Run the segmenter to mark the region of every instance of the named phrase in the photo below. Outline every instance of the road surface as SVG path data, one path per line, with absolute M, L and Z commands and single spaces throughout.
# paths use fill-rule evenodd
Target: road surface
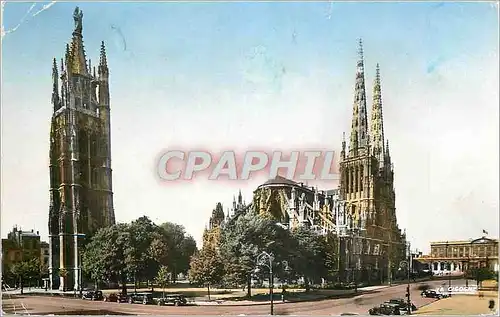
M 8 295 L 4 294 L 2 300 L 3 312 L 14 314 L 29 314 L 44 315 L 48 314 L 63 315 L 198 315 L 268 315 L 270 311 L 270 304 L 245 305 L 247 306 L 230 305 L 188 306 L 181 307 L 101 302 L 59 297 Z M 335 299 L 329 299 L 318 301 L 287 303 L 275 303 L 274 309 L 275 315 L 339 315 L 343 313 L 367 314 L 369 309 L 387 300 L 394 298 L 404 298 L 406 290 L 406 284 L 388 287 L 361 294 L 351 298 Z M 446 281 L 431 281 L 412 284 L 411 289 L 412 302 L 418 307 L 431 303 L 435 299 L 421 298 L 420 292 L 417 288 L 419 284 L 427 284 L 434 288 L 443 284 L 448 285 Z M 454 281 L 454 285 L 460 285 L 458 281 Z

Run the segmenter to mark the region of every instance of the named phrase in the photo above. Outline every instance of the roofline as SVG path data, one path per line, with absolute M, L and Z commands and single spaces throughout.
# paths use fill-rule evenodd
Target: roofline
M 483 240 L 487 241 L 491 243 L 498 243 L 499 240 L 494 238 L 481 237 L 481 238 L 472 239 L 466 240 L 458 240 L 442 241 L 438 241 L 430 242 L 430 245 L 444 245 L 449 244 L 447 245 L 458 244 L 469 244 L 472 242 Z
M 262 188 L 271 187 L 294 187 L 302 190 L 307 191 L 313 194 L 315 193 L 314 188 L 315 187 L 309 187 L 303 183 L 297 183 L 293 184 L 284 182 L 277 182 L 275 183 L 269 183 L 271 184 L 266 183 L 259 185 L 254 191 L 254 192 Z M 336 195 L 334 194 L 329 194 L 326 192 L 331 191 L 338 191 L 338 189 L 319 190 L 318 188 L 318 195 L 331 197 Z

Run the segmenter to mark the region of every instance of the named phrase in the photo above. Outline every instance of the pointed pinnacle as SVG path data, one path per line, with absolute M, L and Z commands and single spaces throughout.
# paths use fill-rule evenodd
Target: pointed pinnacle
M 56 75 L 58 72 L 56 59 L 54 56 L 53 61 L 53 71 Z
M 379 83 L 380 83 L 380 67 L 378 62 L 376 65 L 376 82 Z
M 363 54 L 363 45 L 361 37 L 359 40 L 358 53 L 360 61 L 361 59 L 362 61 L 364 57 Z
M 102 40 L 101 44 L 100 61 L 100 65 L 103 66 L 107 66 L 106 52 L 104 40 L 103 42 Z

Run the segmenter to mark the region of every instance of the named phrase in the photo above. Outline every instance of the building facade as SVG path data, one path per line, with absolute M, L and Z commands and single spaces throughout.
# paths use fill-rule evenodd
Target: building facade
M 491 239 L 483 236 L 483 237 L 475 239 L 451 241 L 447 241 L 431 242 L 431 251 L 429 255 L 418 258 L 419 262 L 427 264 L 427 265 L 434 275 L 440 276 L 445 275 L 462 275 L 470 269 L 482 267 L 487 267 L 495 272 L 499 272 L 498 253 L 498 239 Z
M 42 241 L 40 245 L 41 245 L 40 252 L 40 262 L 42 267 L 46 267 L 48 270 L 49 265 L 50 251 L 50 246 L 48 242 Z
M 67 44 L 64 58 L 58 63 L 54 58 L 52 71 L 53 83 L 52 99 L 53 113 L 51 122 L 50 143 L 50 193 L 49 216 L 49 273 L 52 288 L 67 289 L 80 288 L 79 274 L 81 258 L 80 250 L 83 243 L 99 229 L 115 223 L 113 204 L 110 135 L 110 116 L 109 73 L 104 43 L 102 43 L 97 71 L 86 57 L 83 43 L 82 26 L 83 13 L 76 7 L 73 17 L 75 24 L 71 44 Z
M 9 270 L 12 265 L 25 261 L 29 261 L 33 259 L 41 259 L 41 247 L 42 243 L 40 240 L 40 236 L 38 231 L 30 230 L 32 231 L 24 231 L 20 228 L 14 227 L 12 231 L 8 233 L 7 238 L 2 239 L 2 278 L 5 283 L 10 284 L 17 281 L 10 281 Z

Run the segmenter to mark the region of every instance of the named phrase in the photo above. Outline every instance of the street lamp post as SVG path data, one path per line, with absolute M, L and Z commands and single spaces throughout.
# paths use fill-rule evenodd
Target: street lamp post
M 407 303 L 407 310 L 409 315 L 411 314 L 411 310 L 412 306 L 411 302 L 410 285 L 411 276 L 410 272 L 411 268 L 411 263 L 412 259 L 411 258 L 411 253 L 410 244 L 408 241 L 407 248 L 408 256 L 406 261 L 404 261 L 404 260 L 399 263 L 400 269 L 405 268 L 406 268 L 407 272 L 407 287 L 406 291 Z
M 262 266 L 267 267 L 269 270 L 269 279 L 270 301 L 270 314 L 274 316 L 274 300 L 273 295 L 274 287 L 273 264 L 274 260 L 274 256 L 270 253 L 263 251 L 262 253 L 257 256 L 257 266 Z M 283 261 L 282 263 L 285 267 L 285 270 L 288 271 L 289 269 L 287 261 Z M 259 272 L 259 268 L 257 267 L 255 270 L 256 274 L 257 273 Z
M 264 251 L 257 257 L 257 265 L 260 266 L 264 266 L 268 268 L 269 270 L 269 279 L 270 301 L 270 314 L 273 315 L 274 313 L 273 291 L 274 287 L 273 282 L 273 266 L 274 256 L 271 254 Z M 258 268 L 257 267 L 256 272 L 258 272 Z
M 407 294 L 408 292 L 407 301 L 407 305 L 408 313 L 410 316 L 412 307 L 411 302 L 410 286 L 411 266 L 412 268 L 411 263 L 412 259 L 411 258 L 411 251 L 410 242 L 408 242 L 408 257 L 407 276 Z
M 467 263 L 467 265 L 464 271 L 466 286 L 467 288 L 468 286 L 468 275 L 470 268 L 469 270 L 470 259 L 470 255 L 468 255 L 466 263 Z
M 448 278 L 448 289 L 451 290 L 451 264 L 448 257 L 448 247 L 449 245 L 448 240 L 446 243 L 445 256 L 447 260 Z M 452 293 L 448 294 L 451 295 L 451 294 Z

